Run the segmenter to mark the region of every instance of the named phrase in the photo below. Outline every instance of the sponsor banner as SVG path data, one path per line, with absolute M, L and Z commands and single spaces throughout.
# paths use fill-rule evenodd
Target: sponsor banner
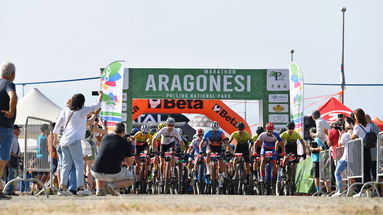
M 170 114 L 179 113 L 195 113 L 202 114 L 214 121 L 217 121 L 220 125 L 221 128 L 230 134 L 237 130 L 236 126 L 238 122 L 245 122 L 245 130 L 251 134 L 251 131 L 248 125 L 242 117 L 235 112 L 229 107 L 220 100 L 194 100 L 172 99 L 134 99 L 132 106 L 132 120 L 136 120 L 141 114 L 150 113 L 166 113 Z
M 289 71 L 285 69 L 270 69 L 268 70 L 267 71 L 266 79 L 267 81 L 267 90 L 270 91 L 289 91 Z
M 160 99 L 164 98 L 175 99 L 235 99 L 250 100 L 263 99 L 264 95 L 265 75 L 267 70 L 248 70 L 226 69 L 147 69 L 129 68 L 131 78 L 136 85 L 132 88 L 132 92 L 135 98 Z
M 270 114 L 269 117 L 269 122 L 276 123 L 285 123 L 289 122 L 289 115 L 287 114 Z
M 288 103 L 289 99 L 288 101 L 288 94 L 269 94 L 269 103 Z
M 303 129 L 304 107 L 304 84 L 303 75 L 299 68 L 297 64 L 293 63 L 290 63 L 289 67 L 290 83 L 290 111 L 291 119 L 296 125 L 296 129 L 303 137 Z
M 104 122 L 106 122 L 107 128 L 110 131 L 112 131 L 115 124 L 122 121 L 121 112 L 122 114 L 122 93 L 124 82 L 123 83 L 124 71 L 124 61 L 115 61 L 110 64 L 104 69 L 102 70 L 101 81 L 101 89 L 103 93 L 101 108 L 102 109 L 101 113 L 101 117 Z
M 272 113 L 288 113 L 289 107 L 288 109 L 289 105 L 287 104 L 269 104 L 269 112 Z

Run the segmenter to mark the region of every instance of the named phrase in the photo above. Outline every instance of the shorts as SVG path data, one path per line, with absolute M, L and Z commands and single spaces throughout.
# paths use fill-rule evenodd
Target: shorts
M 278 160 L 277 159 L 277 154 L 274 152 L 276 152 L 275 149 L 267 149 L 263 147 L 261 149 L 261 155 L 264 156 L 267 150 L 268 151 L 272 151 L 273 154 L 272 159 L 274 161 Z
M 285 145 L 285 152 L 286 154 L 293 153 L 295 155 L 297 155 L 297 143 L 287 142 Z
M 209 151 L 215 153 L 221 154 L 223 151 L 221 146 L 213 146 L 209 144 Z
M 146 143 L 142 145 L 136 145 L 136 154 L 138 155 L 144 151 L 144 150 L 149 148 L 148 143 Z
M 242 153 L 243 155 L 243 159 L 244 157 L 245 162 L 249 162 L 250 158 L 249 160 L 249 144 L 245 143 L 237 143 L 236 148 L 235 146 L 234 154 L 237 153 Z
M 175 146 L 175 142 L 173 142 L 169 144 L 164 145 L 166 144 L 161 144 L 160 149 L 161 157 L 164 157 L 164 153 L 167 152 L 169 152 L 172 147 L 174 150 Z
M 13 135 L 13 129 L 11 128 L 6 128 L 0 127 L 0 160 L 10 160 L 11 150 Z
M 319 162 L 313 162 L 313 177 L 315 178 L 319 178 L 319 174 L 320 176 L 319 171 Z
M 107 182 L 111 182 L 127 180 L 133 180 L 134 178 L 133 173 L 126 168 L 124 167 L 122 167 L 119 173 L 114 174 L 98 173 L 91 170 L 92 175 L 97 179 L 101 181 Z

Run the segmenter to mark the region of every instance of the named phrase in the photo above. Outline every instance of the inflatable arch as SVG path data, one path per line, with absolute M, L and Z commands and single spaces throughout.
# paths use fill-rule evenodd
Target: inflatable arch
M 251 134 L 249 126 L 242 117 L 235 112 L 229 107 L 220 100 L 201 100 L 167 99 L 133 99 L 132 108 L 132 120 L 137 119 L 141 114 L 150 113 L 181 113 L 200 114 L 204 115 L 210 119 L 219 123 L 221 128 L 225 131 L 230 134 L 237 130 L 235 125 L 239 122 L 243 122 L 245 125 L 245 130 Z

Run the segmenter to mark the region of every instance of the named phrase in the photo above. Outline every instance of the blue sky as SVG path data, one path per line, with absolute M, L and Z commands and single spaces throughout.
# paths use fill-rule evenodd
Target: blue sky
M 191 1 L 136 1 L 118 0 L 110 1 L 90 0 L 76 1 L 72 0 L 60 1 L 37 0 L 33 1 L 11 1 L 1 0 L 0 26 L 2 30 L 0 36 L 0 61 L 13 61 L 17 67 L 16 83 L 89 77 L 97 76 L 100 68 L 117 59 L 125 59 L 130 67 L 173 68 L 249 68 L 253 69 L 274 68 L 287 68 L 290 60 L 289 49 L 295 49 L 295 60 L 303 71 L 306 82 L 332 83 L 340 83 L 341 40 L 342 15 L 339 9 L 343 6 L 347 7 L 346 18 L 345 63 L 346 83 L 383 83 L 383 12 L 383 1 L 377 0 L 354 1 L 334 0 L 309 1 L 305 0 L 236 1 L 222 0 L 203 1 L 199 0 Z M 383 117 L 381 95 L 383 87 L 347 87 L 345 97 L 345 104 L 352 109 L 361 107 L 373 116 Z M 96 81 L 46 85 L 25 86 L 26 93 L 35 86 L 58 105 L 63 106 L 66 99 L 76 92 L 83 92 L 92 102 L 91 91 L 99 89 Z M 306 86 L 305 96 L 310 97 L 331 94 L 340 91 L 340 87 L 322 87 Z M 256 113 L 248 113 L 248 118 L 256 119 Z M 306 109 L 307 113 L 325 101 L 321 101 L 316 106 Z M 18 87 L 18 94 L 22 96 L 22 88 Z

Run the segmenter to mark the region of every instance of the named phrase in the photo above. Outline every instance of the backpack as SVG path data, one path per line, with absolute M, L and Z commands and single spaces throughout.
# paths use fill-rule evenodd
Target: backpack
M 377 138 L 377 134 L 373 132 L 371 126 L 370 128 L 370 132 L 368 132 L 362 127 L 364 126 L 360 126 L 362 129 L 366 134 L 364 138 L 363 139 L 363 146 L 367 148 L 372 148 L 376 147 Z

